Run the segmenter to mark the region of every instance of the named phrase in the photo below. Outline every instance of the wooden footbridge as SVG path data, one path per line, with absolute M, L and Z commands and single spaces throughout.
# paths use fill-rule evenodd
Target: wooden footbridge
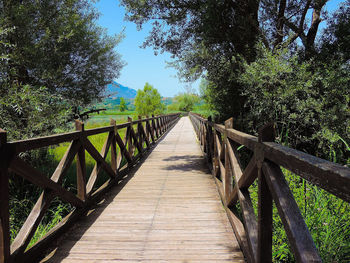
M 234 130 L 232 118 L 220 126 L 195 114 L 180 118 L 179 114 L 170 114 L 117 124 L 112 120 L 110 126 L 85 131 L 83 123 L 76 122 L 77 131 L 63 134 L 7 143 L 5 131 L 0 130 L 0 262 L 131 262 L 272 262 L 272 203 L 274 202 L 284 225 L 292 252 L 298 262 L 321 262 L 314 243 L 281 170 L 281 166 L 348 202 L 350 201 L 350 169 L 274 143 L 274 124 L 265 125 L 256 137 Z M 10 242 L 9 183 L 11 176 L 19 176 L 44 189 L 15 239 Z M 50 178 L 23 160 L 20 153 L 59 144 L 65 142 L 71 142 L 66 153 Z M 56 197 L 76 208 L 43 237 L 32 246 L 28 245 L 51 203 Z M 76 162 L 76 191 L 64 188 L 63 179 L 75 158 Z M 236 148 L 242 144 L 255 154 L 246 167 L 242 169 Z M 254 211 L 248 188 L 256 179 L 258 183 L 258 214 Z M 88 138 L 102 133 L 109 134 L 100 153 Z M 89 176 L 86 171 L 85 156 L 87 152 L 97 163 Z M 109 176 L 103 184 L 97 183 L 102 171 Z M 240 213 L 235 208 L 236 203 L 240 204 Z M 125 137 L 120 136 L 125 130 Z

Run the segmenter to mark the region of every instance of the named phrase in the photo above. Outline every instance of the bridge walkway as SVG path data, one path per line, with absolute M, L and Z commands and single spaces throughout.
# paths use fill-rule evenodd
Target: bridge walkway
M 215 183 L 210 173 L 207 169 L 191 123 L 188 117 L 180 119 L 176 125 L 156 147 L 130 180 L 123 188 L 119 187 L 112 189 L 103 201 L 85 218 L 75 225 L 74 229 L 62 237 L 56 250 L 41 262 L 60 262 L 69 263 L 82 262 L 86 263 L 99 262 L 228 262 L 244 262 L 244 258 L 222 205 Z

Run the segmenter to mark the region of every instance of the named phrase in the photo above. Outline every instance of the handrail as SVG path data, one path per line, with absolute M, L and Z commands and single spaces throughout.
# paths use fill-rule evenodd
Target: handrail
M 245 255 L 249 262 L 272 262 L 272 202 L 274 201 L 283 224 L 293 253 L 298 262 L 322 262 L 318 252 L 302 216 L 280 168 L 281 166 L 304 178 L 310 182 L 344 200 L 350 203 L 350 169 L 345 167 L 284 146 L 274 142 L 274 124 L 270 123 L 261 128 L 257 137 L 233 129 L 233 119 L 231 118 L 223 125 L 212 123 L 210 116 L 207 120 L 198 114 L 190 113 L 189 115 L 200 143 L 202 149 L 206 156 L 209 167 L 213 174 L 230 221 L 238 241 Z M 246 168 L 242 171 L 236 149 L 237 144 L 245 146 L 255 153 Z M 258 221 L 256 218 L 248 189 L 258 178 Z M 232 211 L 231 207 L 239 200 L 244 224 L 240 221 Z
M 180 113 L 149 117 L 133 121 L 130 117 L 127 123 L 117 124 L 112 118 L 110 126 L 86 130 L 82 122 L 76 120 L 76 131 L 62 134 L 11 142 L 7 142 L 6 132 L 0 129 L 0 263 L 19 262 L 30 262 L 36 259 L 49 244 L 61 234 L 82 215 L 113 185 L 121 181 L 129 171 L 139 160 L 175 123 L 179 119 Z M 9 172 L 13 173 L 42 188 L 43 191 L 12 244 L 10 244 L 9 211 Z M 19 153 L 40 148 L 55 145 L 64 142 L 71 143 L 50 179 L 19 157 Z M 26 251 L 28 245 L 47 210 L 51 202 L 56 196 L 75 207 L 75 210 L 68 215 L 42 238 Z M 62 184 L 63 179 L 74 159 L 76 159 L 77 167 L 76 173 L 77 179 L 77 195 L 64 188 Z M 87 137 L 108 132 L 108 136 L 100 153 L 93 145 Z M 89 153 L 96 163 L 88 180 L 86 174 L 85 151 Z M 102 186 L 95 190 L 94 187 L 101 169 L 105 171 L 110 177 Z M 124 140 L 119 133 L 119 129 L 127 128 Z M 111 153 L 111 164 L 105 162 L 109 149 Z

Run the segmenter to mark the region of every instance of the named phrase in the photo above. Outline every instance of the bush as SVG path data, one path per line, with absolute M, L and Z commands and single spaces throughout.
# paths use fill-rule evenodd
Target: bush
M 293 148 L 307 152 L 313 155 L 342 163 L 349 162 L 348 152 L 350 120 L 348 106 L 350 99 L 348 84 L 350 80 L 350 71 L 349 65 L 324 64 L 312 61 L 300 63 L 297 58 L 282 50 L 276 54 L 261 48 L 261 55 L 255 62 L 245 66 L 245 73 L 241 74 L 240 81 L 245 88 L 243 94 L 247 98 L 246 105 L 248 109 L 245 119 L 247 133 L 255 132 L 266 122 L 273 121 L 277 123 L 279 141 Z
M 135 100 L 135 105 L 137 113 L 142 116 L 146 115 L 155 114 L 157 115 L 163 113 L 165 110 L 165 105 L 161 103 L 161 97 L 157 89 L 153 88 L 153 86 L 147 83 L 146 83 L 143 90 L 138 90 Z
M 9 140 L 23 139 L 47 135 L 64 130 L 67 125 L 68 117 L 71 109 L 67 102 L 62 99 L 59 95 L 51 95 L 45 87 L 39 87 L 39 88 L 28 86 L 12 85 L 7 90 L 5 95 L 0 97 L 0 127 L 7 131 Z

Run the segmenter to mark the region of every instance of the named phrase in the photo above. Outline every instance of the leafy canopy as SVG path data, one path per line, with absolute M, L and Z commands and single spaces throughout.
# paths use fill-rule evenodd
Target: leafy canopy
M 189 112 L 193 110 L 195 105 L 196 104 L 200 102 L 200 98 L 197 95 L 189 93 L 181 93 L 174 97 L 174 103 L 170 105 L 169 105 L 168 109 L 170 110 L 174 110 L 181 111 Z
M 96 25 L 97 13 L 90 2 L 85 0 L 50 0 L 32 1 L 28 0 L 20 1 L 11 0 L 1 3 L 3 13 L 0 17 L 0 28 L 7 31 L 4 41 L 11 46 L 1 49 L 1 56 L 7 55 L 9 59 L 6 63 L 6 70 L 1 73 L 0 84 L 3 92 L 8 82 L 35 87 L 45 86 L 51 94 L 58 94 L 69 101 L 73 106 L 86 106 L 95 99 L 101 98 L 106 85 L 118 76 L 123 64 L 118 53 L 114 49 L 121 39 L 121 34 L 114 37 L 108 36 L 102 28 Z
M 137 113 L 142 116 L 146 115 L 155 114 L 159 114 L 163 113 L 165 109 L 165 105 L 161 102 L 161 97 L 157 89 L 153 88 L 149 83 L 146 83 L 143 90 L 138 90 L 135 100 L 135 105 Z
M 90 2 L 86 0 L 45 0 L 37 1 L 25 0 L 21 1 L 10 0 L 8 1 L 0 1 L 0 61 L 0 104 L 1 110 L 0 127 L 6 129 L 11 139 L 19 139 L 53 133 L 58 128 L 65 127 L 69 117 L 73 117 L 72 112 L 87 106 L 103 96 L 106 84 L 118 76 L 123 65 L 120 56 L 115 50 L 116 45 L 120 42 L 122 36 L 109 37 L 103 29 L 96 25 L 97 13 Z M 20 135 L 17 130 L 22 130 Z
M 128 110 L 126 102 L 124 98 L 122 96 L 120 99 L 119 110 L 122 112 L 126 111 L 127 110 Z

